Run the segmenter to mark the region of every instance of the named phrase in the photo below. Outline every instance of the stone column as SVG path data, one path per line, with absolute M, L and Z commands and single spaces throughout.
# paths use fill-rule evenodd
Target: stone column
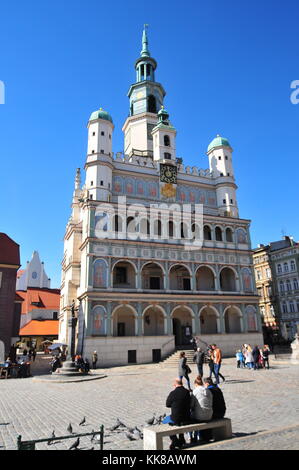
M 137 325 L 135 323 L 135 327 L 137 326 L 136 331 L 136 335 L 138 336 L 142 336 L 144 335 L 143 326 L 143 319 L 142 315 L 143 311 L 142 304 L 140 303 L 138 303 L 137 308 Z
M 224 316 L 224 312 L 226 305 L 224 304 L 219 304 L 219 308 L 218 309 L 220 317 L 219 322 L 220 329 L 219 333 L 225 333 L 225 325 Z
M 108 336 L 112 336 L 112 306 L 111 302 L 107 302 L 106 306 L 107 316 L 107 324 L 106 335 Z

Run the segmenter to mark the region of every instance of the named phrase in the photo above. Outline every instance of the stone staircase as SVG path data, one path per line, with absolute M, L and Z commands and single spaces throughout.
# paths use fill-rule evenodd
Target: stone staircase
M 178 347 L 175 352 L 160 362 L 159 364 L 163 366 L 178 366 L 179 360 L 180 352 L 184 351 L 187 359 L 187 363 L 190 364 L 188 365 L 193 364 L 193 358 L 195 353 L 193 349 L 189 346 L 187 345 L 186 347 L 182 346 Z

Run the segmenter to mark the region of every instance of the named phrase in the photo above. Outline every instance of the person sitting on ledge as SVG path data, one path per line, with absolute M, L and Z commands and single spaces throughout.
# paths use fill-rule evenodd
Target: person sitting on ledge
M 191 422 L 190 409 L 190 400 L 191 402 L 190 392 L 184 387 L 181 379 L 177 378 L 174 382 L 174 390 L 170 392 L 169 396 L 167 398 L 166 403 L 166 407 L 171 408 L 171 414 L 165 418 L 162 422 L 163 424 L 178 425 L 188 424 Z M 179 439 L 176 435 L 170 436 L 171 441 L 170 450 L 173 450 L 177 448 L 182 448 L 185 443 L 184 434 L 179 434 Z

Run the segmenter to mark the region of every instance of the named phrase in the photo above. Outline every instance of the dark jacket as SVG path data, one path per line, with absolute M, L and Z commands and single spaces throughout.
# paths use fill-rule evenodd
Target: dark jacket
M 255 362 L 257 362 L 259 359 L 260 353 L 259 348 L 255 347 L 252 352 L 253 357 Z
M 198 364 L 203 364 L 205 359 L 205 353 L 203 352 L 199 352 L 197 351 L 194 356 L 192 360 Z
M 188 367 L 187 362 L 187 358 L 185 357 L 181 358 L 180 357 L 179 363 L 178 370 L 178 374 L 179 378 L 180 376 L 184 377 L 188 376 L 189 365 Z
M 224 399 L 223 394 L 220 388 L 216 386 L 209 386 L 208 388 L 211 392 L 213 396 L 213 414 L 212 419 L 220 419 L 224 417 L 226 410 L 225 400 Z
M 182 424 L 190 422 L 191 417 L 190 416 L 190 407 L 191 399 L 189 391 L 182 386 L 175 388 L 169 395 L 166 401 L 166 407 L 171 408 L 171 417 L 172 421 L 176 424 Z

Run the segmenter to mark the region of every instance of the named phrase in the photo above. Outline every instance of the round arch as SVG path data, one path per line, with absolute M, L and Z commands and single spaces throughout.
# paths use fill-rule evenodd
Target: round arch
M 196 270 L 195 274 L 196 284 L 196 290 L 201 291 L 211 291 L 215 290 L 216 284 L 216 275 L 214 271 L 210 266 L 204 265 L 200 265 Z
M 219 272 L 219 279 L 220 289 L 223 291 L 232 291 L 234 292 L 238 290 L 238 275 L 235 269 L 230 266 L 223 266 Z
M 218 334 L 220 330 L 220 315 L 218 311 L 215 307 L 208 305 L 204 305 L 199 311 L 198 315 L 199 317 L 201 332 L 201 334 Z
M 228 333 L 234 334 L 235 333 L 241 333 L 243 330 L 243 316 L 242 312 L 239 307 L 238 307 L 234 305 L 230 305 L 225 308 L 223 312 L 223 316 L 225 327 L 225 332 Z
M 122 304 L 115 307 L 111 315 L 112 327 L 113 336 L 137 336 L 137 319 L 138 315 L 135 309 L 131 305 L 127 304 Z
M 156 305 L 150 304 L 143 310 L 142 317 L 142 332 L 144 336 L 158 336 L 165 335 L 167 330 L 167 315 L 164 309 L 160 305 Z

